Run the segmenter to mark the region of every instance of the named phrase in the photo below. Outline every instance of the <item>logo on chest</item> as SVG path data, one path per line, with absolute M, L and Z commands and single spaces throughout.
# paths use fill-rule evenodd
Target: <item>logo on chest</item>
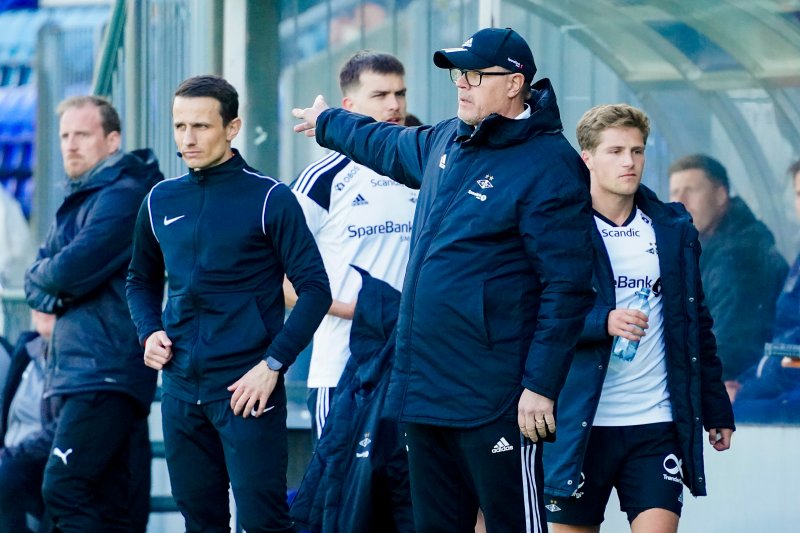
M 168 226 L 172 224 L 185 217 L 185 215 L 182 215 L 174 217 L 168 217 L 165 215 L 163 222 L 164 226 Z
M 369 203 L 364 197 L 362 194 L 357 194 L 353 200 L 351 204 L 353 206 L 361 206 L 368 205 Z
M 356 451 L 356 458 L 368 458 L 370 454 L 369 444 L 370 445 L 372 441 L 370 438 L 370 433 L 364 433 L 364 438 L 358 442 L 361 451 Z
M 480 187 L 481 191 L 477 192 L 470 189 L 466 192 L 471 196 L 484 203 L 488 198 L 487 191 L 494 188 L 493 182 L 494 178 L 493 176 L 487 174 L 484 178 L 476 180 L 477 185 Z

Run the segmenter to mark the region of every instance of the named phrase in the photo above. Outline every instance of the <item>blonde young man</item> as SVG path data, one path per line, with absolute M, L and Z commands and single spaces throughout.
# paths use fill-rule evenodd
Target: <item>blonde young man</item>
M 309 404 L 312 416 L 312 427 L 316 440 L 320 437 L 330 408 L 335 388 L 350 355 L 349 340 L 355 301 L 361 285 L 361 278 L 354 266 L 369 272 L 372 277 L 385 281 L 397 290 L 401 290 L 407 264 L 412 225 L 418 193 L 336 152 L 332 152 L 305 169 L 293 185 L 293 190 L 304 212 L 306 220 L 320 250 L 330 281 L 334 302 L 315 334 L 308 381 L 311 392 Z M 339 77 L 343 108 L 372 118 L 377 121 L 403 125 L 406 117 L 406 90 L 403 64 L 395 57 L 385 53 L 361 51 L 351 56 L 341 69 Z M 285 285 L 288 306 L 293 306 L 297 297 L 288 281 Z
M 596 230 L 593 234 L 595 256 L 593 283 L 598 297 L 586 320 L 558 407 L 559 437 L 555 444 L 545 449 L 545 488 L 548 517 L 555 533 L 593 533 L 599 531 L 612 486 L 616 489 L 633 531 L 639 533 L 674 533 L 677 529 L 685 484 L 695 497 L 707 494 L 703 470 L 702 431 L 705 426 L 712 446 L 719 451 L 729 448 L 734 427 L 732 411 L 721 378 L 721 367 L 700 280 L 698 235 L 683 205 L 661 203 L 652 191 L 641 184 L 649 122 L 643 111 L 624 104 L 596 106 L 584 115 L 577 126 L 577 135 L 591 178 L 591 192 Z M 611 354 L 614 337 L 640 343 L 632 358 Z M 649 314 L 630 308 L 643 288 L 649 290 Z

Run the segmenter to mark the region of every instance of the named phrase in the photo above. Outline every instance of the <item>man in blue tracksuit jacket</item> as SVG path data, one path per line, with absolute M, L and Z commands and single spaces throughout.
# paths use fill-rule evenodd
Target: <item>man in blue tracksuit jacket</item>
M 145 530 L 149 511 L 150 452 L 146 418 L 155 392 L 157 373 L 141 364 L 142 351 L 125 302 L 125 279 L 131 252 L 132 232 L 139 204 L 153 185 L 163 178 L 152 150 L 138 150 L 128 153 L 120 151 L 121 124 L 117 112 L 107 100 L 92 96 L 79 96 L 65 100 L 59 107 L 59 130 L 64 168 L 68 178 L 67 193 L 36 260 L 26 272 L 25 289 L 28 303 L 34 310 L 57 315 L 52 338 L 45 397 L 58 397 L 61 404 L 52 451 L 46 466 L 42 491 L 47 510 L 60 532 Z
M 598 106 L 588 111 L 579 122 L 577 136 L 591 176 L 591 189 L 596 225 L 593 237 L 596 253 L 593 282 L 598 296 L 587 318 L 558 406 L 559 439 L 544 451 L 545 483 L 548 517 L 556 533 L 598 532 L 612 487 L 616 488 L 622 510 L 626 512 L 633 531 L 676 532 L 683 501 L 683 483 L 696 497 L 707 494 L 703 468 L 703 427 L 708 430 L 710 443 L 718 452 L 729 448 L 734 427 L 732 410 L 722 379 L 722 370 L 700 279 L 698 233 L 683 205 L 662 203 L 641 181 L 649 120 L 642 111 L 624 104 Z M 639 342 L 635 354 L 622 357 L 612 354 L 613 337 Z M 627 305 L 638 299 L 635 292 L 648 288 L 649 314 Z
M 295 116 L 306 121 L 294 130 L 316 135 L 318 143 L 420 191 L 412 236 L 411 254 L 403 289 L 397 336 L 396 382 L 402 388 L 401 419 L 406 425 L 414 516 L 417 531 L 467 531 L 474 527 L 478 507 L 484 512 L 488 531 L 540 531 L 546 528 L 542 496 L 541 447 L 533 443 L 555 431 L 553 403 L 563 385 L 585 315 L 591 305 L 591 214 L 586 168 L 564 137 L 555 98 L 548 79 L 529 87 L 536 69 L 527 43 L 513 30 L 492 28 L 478 31 L 460 47 L 436 52 L 433 63 L 449 70 L 459 93 L 459 117 L 428 127 L 406 129 L 338 109 L 328 110 L 320 96 L 312 108 L 294 110 Z
M 134 250 L 128 277 L 128 302 L 141 342 L 145 345 L 144 364 L 163 371 L 162 413 L 165 450 L 173 495 L 186 521 L 186 531 L 229 531 L 228 481 L 232 487 L 242 527 L 248 531 L 292 531 L 286 500 L 286 472 L 288 461 L 285 394 L 283 373 L 309 341 L 332 302 L 322 259 L 291 189 L 249 167 L 231 145 L 240 128 L 237 91 L 223 78 L 200 75 L 182 82 L 173 100 L 174 137 L 178 149 L 190 172 L 155 186 L 141 206 L 134 236 Z M 285 274 L 300 295 L 294 310 L 285 324 L 282 285 Z M 161 312 L 165 268 L 168 274 L 167 307 Z

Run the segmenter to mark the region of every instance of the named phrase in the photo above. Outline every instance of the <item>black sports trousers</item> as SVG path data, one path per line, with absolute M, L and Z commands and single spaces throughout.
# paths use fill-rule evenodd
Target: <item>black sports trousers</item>
M 473 533 L 479 507 L 484 515 L 487 533 L 547 532 L 547 527 L 543 499 L 543 479 L 541 443 L 533 443 L 519 432 L 515 406 L 514 412 L 484 426 L 466 429 L 414 424 L 405 424 L 406 439 L 408 448 L 412 504 L 416 533 Z
M 173 495 L 185 520 L 186 532 L 230 532 L 229 481 L 232 488 L 239 521 L 243 529 L 249 533 L 294 531 L 288 513 L 286 478 L 288 463 L 287 411 L 285 390 L 282 375 L 268 401 L 267 410 L 259 418 L 234 416 L 228 399 L 198 405 L 182 401 L 165 394 L 161 402 L 165 452 Z
M 64 533 L 83 533 L 91 531 L 116 532 L 143 532 L 146 528 L 149 512 L 150 468 L 151 456 L 146 413 L 138 402 L 126 394 L 114 392 L 96 392 L 64 396 L 59 416 L 52 449 L 45 468 L 42 493 L 47 511 L 55 525 L 55 530 Z

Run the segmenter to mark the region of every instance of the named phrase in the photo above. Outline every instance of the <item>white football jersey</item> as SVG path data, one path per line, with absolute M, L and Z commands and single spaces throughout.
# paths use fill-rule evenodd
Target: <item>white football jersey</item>
M 333 298 L 346 303 L 354 301 L 360 289 L 360 275 L 351 265 L 357 266 L 401 291 L 409 254 L 410 239 L 418 192 L 353 162 L 343 155 L 333 152 L 308 167 L 301 173 L 292 188 L 305 214 L 306 220 L 319 248 L 330 282 Z M 335 387 L 350 355 L 349 344 L 351 321 L 326 315 L 315 334 L 308 380 L 309 388 Z
M 617 308 L 627 308 L 639 299 L 635 293 L 640 289 L 646 287 L 650 288 L 648 329 L 642 338 L 633 361 L 624 361 L 612 354 L 594 422 L 598 426 L 625 426 L 672 421 L 672 411 L 667 386 L 660 271 L 656 238 L 651 219 L 637 208 L 633 212 L 624 225 L 617 226 L 597 212 L 594 217 L 607 251 L 613 271 Z

